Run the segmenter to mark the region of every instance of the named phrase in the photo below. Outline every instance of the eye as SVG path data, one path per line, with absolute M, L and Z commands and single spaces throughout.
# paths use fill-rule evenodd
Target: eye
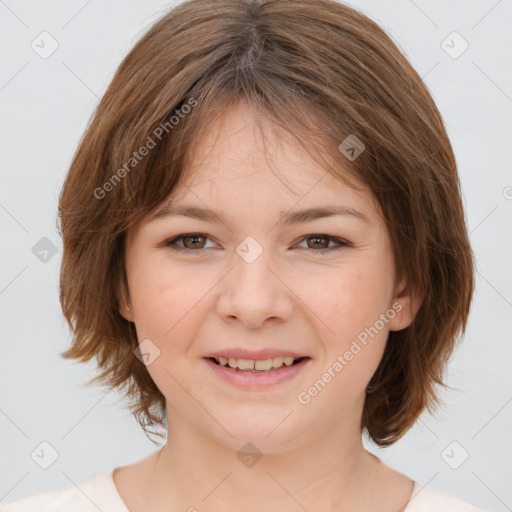
M 189 234 L 182 234 L 166 241 L 164 244 L 174 251 L 179 252 L 199 252 L 204 249 L 208 249 L 204 245 L 209 238 L 206 234 L 198 233 L 191 233 Z M 322 254 L 330 251 L 339 249 L 350 246 L 351 244 L 337 237 L 321 234 L 312 234 L 303 238 L 301 243 L 307 243 L 312 242 L 313 247 L 301 247 L 299 248 L 313 249 L 313 252 Z M 334 242 L 338 246 L 329 247 L 329 242 Z
M 351 245 L 349 243 L 339 238 L 323 234 L 314 234 L 312 235 L 308 235 L 302 239 L 304 243 L 304 241 L 307 243 L 311 241 L 313 246 L 314 252 L 323 253 L 343 248 Z M 333 241 L 338 245 L 334 247 L 328 247 L 329 242 Z
M 204 245 L 205 241 L 209 237 L 207 235 L 199 233 L 193 233 L 189 234 L 183 234 L 168 240 L 164 244 L 169 247 L 173 250 L 179 252 L 187 252 L 204 249 Z M 183 242 L 184 247 L 180 245 L 177 245 L 177 242 Z

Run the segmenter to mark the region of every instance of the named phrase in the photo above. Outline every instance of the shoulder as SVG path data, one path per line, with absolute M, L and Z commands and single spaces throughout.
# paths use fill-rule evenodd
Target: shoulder
M 128 512 L 116 490 L 112 476 L 112 472 L 101 472 L 93 475 L 77 484 L 50 491 L 35 494 L 7 504 L 0 506 L 0 512 L 32 512 L 36 510 L 40 512 L 63 512 L 73 510 L 77 512 L 98 512 L 98 509 L 113 512 Z
M 422 485 L 416 482 L 412 496 L 408 505 L 404 512 L 429 512 L 433 510 L 437 512 L 490 512 L 476 507 L 456 496 L 444 492 L 437 489 Z

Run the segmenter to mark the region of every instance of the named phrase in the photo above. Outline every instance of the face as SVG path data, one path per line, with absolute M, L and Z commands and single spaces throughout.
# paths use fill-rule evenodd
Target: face
M 369 189 L 355 191 L 325 171 L 285 133 L 263 118 L 264 134 L 273 133 L 264 145 L 249 107 L 242 102 L 229 110 L 225 118 L 210 125 L 200 140 L 181 187 L 176 188 L 168 204 L 174 208 L 206 209 L 203 219 L 162 210 L 155 218 L 146 217 L 126 236 L 126 266 L 130 310 L 119 307 L 125 319 L 134 322 L 142 352 L 148 352 L 147 370 L 166 398 L 170 426 L 176 414 L 189 426 L 236 450 L 249 440 L 262 451 L 277 453 L 324 437 L 335 431 L 358 429 L 366 388 L 382 357 L 389 330 L 399 330 L 409 325 L 418 306 L 404 293 L 394 294 L 395 271 L 389 234 Z M 206 357 L 226 353 L 230 348 L 248 351 L 242 359 L 264 361 L 289 353 L 305 358 L 292 366 L 257 374 L 221 367 Z M 304 210 L 334 208 L 346 212 L 321 216 L 296 214 Z

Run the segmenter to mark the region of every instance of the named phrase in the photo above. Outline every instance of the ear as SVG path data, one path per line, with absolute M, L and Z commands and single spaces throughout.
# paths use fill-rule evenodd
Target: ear
M 127 290 L 127 286 L 123 278 L 119 284 L 116 296 L 118 301 L 118 310 L 122 317 L 126 319 L 127 321 L 132 322 L 134 321 L 133 306 L 130 301 L 130 297 Z
M 389 321 L 389 331 L 399 331 L 409 326 L 413 321 L 424 300 L 424 295 L 418 295 L 402 284 L 399 289 L 403 290 L 397 294 L 394 298 L 391 305 L 391 309 L 395 311 L 395 316 Z

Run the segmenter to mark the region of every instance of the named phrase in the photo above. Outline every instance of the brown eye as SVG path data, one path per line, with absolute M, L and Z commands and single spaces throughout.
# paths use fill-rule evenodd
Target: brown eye
M 310 248 L 317 249 L 327 249 L 329 245 L 330 238 L 326 236 L 322 235 L 313 235 L 307 237 L 307 240 L 312 242 Z
M 166 246 L 174 251 L 179 252 L 197 253 L 200 254 L 203 249 L 207 249 L 212 247 L 205 247 L 205 245 L 209 239 L 207 235 L 199 233 L 190 233 L 188 234 L 183 234 L 168 240 L 165 243 Z
M 303 238 L 301 244 L 306 243 L 308 247 L 300 247 L 306 249 L 313 249 L 310 252 L 321 254 L 352 246 L 351 244 L 340 238 L 332 236 L 321 234 L 315 234 L 311 235 L 308 235 Z M 328 247 L 332 241 L 336 245 Z
M 191 233 L 189 234 L 183 234 L 166 241 L 165 245 L 174 251 L 179 252 L 184 252 L 202 254 L 201 251 L 212 247 L 206 247 L 207 241 L 210 240 L 209 236 L 199 233 Z M 312 249 L 311 252 L 321 254 L 335 250 L 350 247 L 350 243 L 337 237 L 321 234 L 316 234 L 312 235 L 308 235 L 303 238 L 301 243 L 306 243 L 308 247 L 301 247 L 304 249 Z M 331 242 L 336 245 L 330 247 Z
M 188 248 L 189 249 L 195 249 L 199 248 L 200 249 L 204 248 L 205 238 L 207 238 L 201 235 L 188 235 L 183 237 L 182 238 L 184 247 Z

